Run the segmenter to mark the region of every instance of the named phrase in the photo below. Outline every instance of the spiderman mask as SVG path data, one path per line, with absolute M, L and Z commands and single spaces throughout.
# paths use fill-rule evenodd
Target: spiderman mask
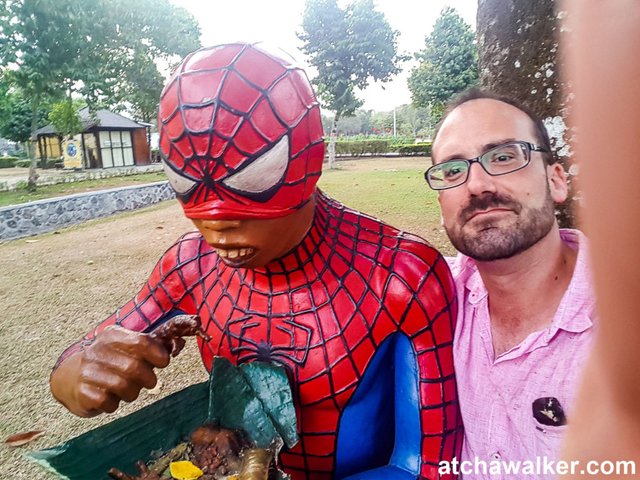
M 282 53 L 274 54 L 257 45 L 237 43 L 202 49 L 188 56 L 177 69 L 162 93 L 159 111 L 160 151 L 167 175 L 188 219 L 211 220 L 272 219 L 289 215 L 303 207 L 313 194 L 321 169 L 324 153 L 324 146 L 319 106 L 305 73 Z

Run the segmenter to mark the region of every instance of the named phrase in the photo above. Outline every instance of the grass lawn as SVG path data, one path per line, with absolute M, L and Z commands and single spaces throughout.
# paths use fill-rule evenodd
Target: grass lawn
M 36 191 L 32 193 L 22 189 L 11 191 L 4 191 L 0 192 L 0 207 L 60 196 L 68 195 L 96 190 L 100 190 L 118 187 L 143 184 L 166 180 L 166 176 L 163 171 L 143 174 L 75 182 L 64 183 L 52 185 L 39 186 Z

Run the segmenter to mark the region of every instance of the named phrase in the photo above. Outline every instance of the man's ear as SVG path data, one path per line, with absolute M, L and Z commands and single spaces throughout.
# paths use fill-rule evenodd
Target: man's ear
M 561 203 L 565 202 L 568 196 L 568 190 L 567 175 L 563 167 L 559 161 L 555 163 L 547 166 L 547 176 L 551 196 L 555 203 Z

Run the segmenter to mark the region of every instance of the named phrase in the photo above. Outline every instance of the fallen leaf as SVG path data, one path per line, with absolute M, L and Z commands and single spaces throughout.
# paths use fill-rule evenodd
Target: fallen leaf
M 43 431 L 29 431 L 27 432 L 23 432 L 9 436 L 4 441 L 5 444 L 12 447 L 16 447 L 24 445 L 44 435 L 46 433 Z

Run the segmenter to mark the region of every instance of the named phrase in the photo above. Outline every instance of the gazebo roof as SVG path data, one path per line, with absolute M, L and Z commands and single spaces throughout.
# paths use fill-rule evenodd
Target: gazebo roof
M 78 112 L 83 128 L 83 133 L 96 127 L 103 129 L 111 129 L 130 130 L 134 129 L 145 128 L 148 124 L 142 124 L 125 117 L 119 114 L 105 110 L 98 110 L 91 115 L 88 108 L 83 108 Z M 58 133 L 52 123 L 35 131 L 32 135 L 33 140 L 40 135 L 50 135 Z

